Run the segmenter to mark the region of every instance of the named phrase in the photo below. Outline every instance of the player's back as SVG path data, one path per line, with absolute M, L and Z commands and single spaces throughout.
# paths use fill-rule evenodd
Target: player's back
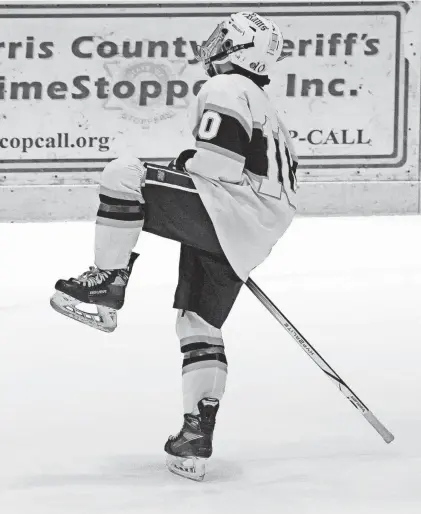
M 246 97 L 252 120 L 252 132 L 251 139 L 247 147 L 245 165 L 244 170 L 251 178 L 259 183 L 258 192 L 277 198 L 281 198 L 282 192 L 288 196 L 290 202 L 295 205 L 295 169 L 290 173 L 293 163 L 297 160 L 289 134 L 282 122 L 276 109 L 267 93 L 246 77 L 239 75 L 231 76 L 235 81 L 239 90 Z
M 188 168 L 216 229 L 221 245 L 236 272 L 241 278 L 246 279 L 250 271 L 263 260 L 288 226 L 295 211 L 295 166 L 293 160 L 293 151 L 289 136 L 267 94 L 250 79 L 240 74 L 224 74 L 213 77 L 202 87 L 192 119 L 193 134 L 196 138 L 197 155 L 188 163 Z

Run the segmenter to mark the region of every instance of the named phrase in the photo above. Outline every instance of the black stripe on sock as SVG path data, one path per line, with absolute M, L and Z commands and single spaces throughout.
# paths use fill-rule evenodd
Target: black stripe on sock
M 141 204 L 135 205 L 136 206 L 118 205 L 111 205 L 101 202 L 99 208 L 99 210 L 106 212 L 113 213 L 138 213 L 142 211 L 142 207 Z
M 129 200 L 113 198 L 103 194 L 100 194 L 99 197 L 101 202 L 102 202 L 109 205 L 118 205 L 131 206 L 142 205 L 136 200 Z
M 217 345 L 212 344 L 203 342 L 197 342 L 193 343 L 190 343 L 182 346 L 181 349 L 182 353 L 191 352 L 189 351 L 208 349 L 208 348 L 217 347 L 219 346 L 223 351 L 224 347 L 222 345 Z
M 103 211 L 99 209 L 96 216 L 104 218 L 117 220 L 122 221 L 140 221 L 144 219 L 144 215 L 143 208 L 141 211 L 134 213 L 112 213 Z
M 219 353 L 217 354 L 209 354 L 195 357 L 185 358 L 183 361 L 183 367 L 187 366 L 194 363 L 204 361 L 210 361 L 214 360 L 222 362 L 226 364 L 227 364 L 227 360 L 225 354 L 221 354 Z

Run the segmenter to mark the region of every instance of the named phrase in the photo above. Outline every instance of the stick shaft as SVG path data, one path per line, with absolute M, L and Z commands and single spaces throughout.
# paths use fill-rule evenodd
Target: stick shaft
M 394 440 L 394 436 L 387 429 L 374 415 L 325 360 L 304 337 L 256 284 L 250 277 L 245 283 L 250 290 L 263 305 L 275 318 L 299 345 L 331 380 L 338 388 L 342 393 L 373 427 L 388 444 Z

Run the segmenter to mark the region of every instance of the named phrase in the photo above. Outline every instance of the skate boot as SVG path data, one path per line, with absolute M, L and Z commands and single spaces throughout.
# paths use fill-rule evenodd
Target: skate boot
M 219 406 L 219 400 L 212 398 L 204 398 L 198 403 L 199 415 L 185 414 L 183 427 L 176 436 L 170 436 L 164 448 L 167 453 L 167 466 L 170 471 L 181 476 L 194 480 L 199 481 L 203 480 L 205 473 L 205 462 L 212 454 L 212 442 L 216 416 Z
M 77 278 L 63 279 L 58 280 L 55 286 L 56 292 L 50 300 L 50 304 L 57 312 L 95 328 L 107 332 L 112 332 L 117 326 L 117 311 L 123 307 L 126 287 L 132 270 L 133 265 L 139 254 L 132 252 L 128 266 L 122 269 L 104 270 L 92 267 Z M 81 303 L 96 306 L 96 312 L 89 312 L 77 307 Z

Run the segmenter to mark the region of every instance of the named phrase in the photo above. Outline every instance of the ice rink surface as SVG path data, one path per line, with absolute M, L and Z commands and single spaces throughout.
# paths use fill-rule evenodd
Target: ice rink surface
M 388 446 L 245 287 L 224 328 L 229 374 L 227 391 L 218 416 L 214 442 L 214 457 L 209 461 L 206 482 L 197 483 L 172 475 L 165 469 L 163 446 L 169 433 L 178 432 L 183 418 L 180 379 L 181 356 L 174 329 L 175 313 L 171 306 L 177 275 L 178 244 L 143 233 L 136 248 L 142 255 L 135 266 L 117 331 L 107 335 L 58 315 L 48 305 L 56 278 L 80 275 L 93 261 L 93 223 L 0 224 L 1 253 L 0 436 L 0 512 L 4 514 L 91 514 L 232 513 L 415 514 L 421 511 L 421 217 L 375 217 L 369 218 L 298 218 L 264 265 L 254 272 L 253 278 L 397 438 Z

